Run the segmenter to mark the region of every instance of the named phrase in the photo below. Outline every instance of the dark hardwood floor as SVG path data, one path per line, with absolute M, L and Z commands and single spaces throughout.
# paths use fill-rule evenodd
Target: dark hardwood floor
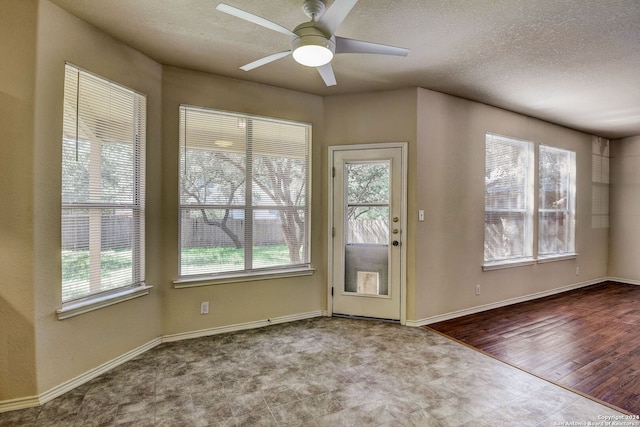
M 609 282 L 599 284 L 531 301 L 491 310 L 425 326 L 488 353 L 497 358 L 549 380 L 576 390 L 634 414 L 640 414 L 640 286 Z

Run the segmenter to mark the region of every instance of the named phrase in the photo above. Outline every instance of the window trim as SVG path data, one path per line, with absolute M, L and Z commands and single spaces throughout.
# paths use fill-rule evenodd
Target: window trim
M 567 254 L 545 256 L 535 259 L 533 258 L 519 259 L 489 263 L 485 263 L 481 266 L 483 271 L 489 271 L 512 268 L 540 264 L 552 263 L 553 262 L 578 259 L 578 253 L 565 253 Z
M 95 210 L 112 209 L 129 209 L 134 220 L 133 226 L 136 231 L 135 236 L 132 240 L 132 278 L 140 279 L 130 284 L 62 302 L 56 312 L 57 320 L 62 320 L 86 313 L 149 294 L 152 286 L 146 284 L 145 265 L 145 252 L 146 248 L 145 235 L 146 185 L 146 127 L 147 115 L 146 110 L 147 96 L 143 93 L 65 61 L 64 76 L 66 86 L 67 71 L 71 70 L 77 73 L 79 80 L 81 73 L 133 94 L 134 126 L 140 126 L 140 130 L 136 133 L 133 152 L 134 163 L 133 180 L 133 201 L 129 203 L 92 202 L 74 203 L 61 203 L 60 216 L 64 210 L 83 209 Z M 80 99 L 80 86 L 76 87 L 77 99 Z M 76 121 L 78 116 L 78 105 L 76 100 Z M 63 133 L 62 140 L 63 147 L 65 137 Z M 62 291 L 62 279 L 59 287 Z M 145 113 L 140 113 L 141 107 Z
M 519 138 L 505 136 L 488 132 L 485 135 L 485 144 L 488 136 L 504 139 L 530 143 L 533 156 L 532 163 L 532 170 L 528 171 L 529 175 L 533 174 L 530 190 L 532 194 L 528 197 L 531 201 L 531 229 L 530 236 L 525 236 L 530 242 L 531 256 L 490 261 L 483 260 L 482 271 L 489 271 L 535 265 L 577 259 L 579 254 L 575 251 L 576 245 L 576 229 L 575 224 L 576 220 L 577 178 L 577 153 L 571 150 L 540 143 Z M 568 152 L 572 163 L 572 174 L 569 179 L 571 206 L 567 205 L 566 210 L 551 210 L 539 208 L 540 174 L 540 147 L 545 147 L 554 150 Z M 563 212 L 568 213 L 573 223 L 572 238 L 572 251 L 560 253 L 546 254 L 541 255 L 539 251 L 540 227 L 540 215 L 542 211 Z M 515 210 L 502 209 L 506 212 L 528 212 L 524 209 Z M 485 209 L 484 213 L 501 211 L 499 209 L 489 211 Z
M 571 253 L 565 253 L 554 255 L 549 255 L 541 256 L 535 261 L 539 264 L 542 264 L 559 261 L 570 260 L 576 259 L 578 257 L 578 253 L 573 252 Z
M 527 153 L 528 166 L 527 164 L 525 186 L 528 194 L 526 194 L 526 207 L 518 209 L 500 209 L 486 210 L 486 198 L 484 213 L 486 219 L 487 212 L 504 212 L 523 213 L 525 218 L 524 231 L 523 256 L 487 261 L 484 257 L 484 249 L 483 252 L 483 269 L 491 270 L 501 268 L 508 268 L 520 265 L 528 265 L 535 262 L 533 247 L 535 238 L 534 233 L 536 226 L 535 217 L 536 213 L 534 208 L 536 203 L 534 194 L 536 174 L 535 172 L 536 162 L 535 144 L 533 141 L 487 132 L 485 135 L 485 166 L 486 164 L 486 144 L 489 137 L 493 139 L 502 140 L 511 143 L 517 143 L 522 144 Z M 486 233 L 483 237 L 483 245 L 486 241 Z M 484 233 L 486 232 L 485 222 L 483 225 Z M 485 185 L 485 199 L 486 197 L 486 183 Z
M 517 258 L 515 259 L 510 259 L 484 263 L 482 266 L 483 271 L 489 271 L 503 269 L 525 266 L 537 264 L 535 258 Z
M 206 286 L 235 283 L 282 278 L 309 276 L 315 274 L 315 268 L 308 266 L 300 266 L 285 269 L 259 270 L 253 270 L 239 274 L 229 274 L 193 276 L 184 276 L 172 282 L 176 289 Z
M 538 220 L 537 223 L 538 231 L 537 244 L 537 259 L 543 259 L 560 258 L 575 254 L 575 229 L 577 184 L 576 181 L 576 155 L 575 151 L 556 147 L 543 144 L 539 144 L 537 160 L 538 162 L 538 196 L 536 200 Z M 540 193 L 541 189 L 540 180 L 540 151 L 544 149 L 553 152 L 567 154 L 570 168 L 567 185 L 567 202 L 565 209 L 558 209 L 540 208 Z M 541 253 L 540 248 L 541 227 L 540 226 L 542 213 L 557 213 L 565 214 L 571 224 L 571 228 L 565 231 L 567 239 L 570 240 L 569 250 L 565 252 Z
M 194 110 L 232 116 L 245 120 L 245 125 L 249 129 L 248 120 L 254 119 L 278 123 L 290 123 L 296 125 L 307 126 L 307 168 L 306 195 L 304 207 L 292 206 L 290 208 L 304 209 L 306 217 L 305 231 L 307 238 L 307 246 L 306 251 L 308 255 L 306 262 L 289 265 L 250 269 L 246 269 L 248 261 L 245 257 L 245 269 L 226 272 L 182 275 L 182 262 L 181 249 L 182 230 L 181 211 L 185 209 L 206 207 L 208 209 L 240 209 L 250 213 L 256 210 L 277 210 L 289 207 L 253 205 L 247 202 L 251 197 L 252 186 L 247 186 L 244 206 L 214 204 L 208 205 L 182 205 L 180 191 L 182 177 L 179 164 L 178 181 L 178 237 L 177 241 L 178 267 L 178 278 L 172 281 L 174 288 L 185 288 L 271 279 L 277 278 L 307 276 L 315 274 L 315 268 L 311 266 L 312 253 L 311 240 L 312 208 L 312 168 L 313 162 L 312 155 L 313 151 L 312 136 L 313 131 L 312 124 L 308 122 L 251 114 L 187 104 L 179 104 L 179 128 L 182 123 L 182 111 Z M 179 129 L 182 138 L 182 132 L 186 133 L 186 129 Z M 251 164 L 253 160 L 249 160 L 246 167 Z M 252 236 L 253 230 L 247 232 Z M 182 149 L 180 142 L 178 150 Z
M 152 287 L 143 283 L 126 288 L 119 288 L 113 292 L 108 292 L 91 296 L 84 299 L 74 300 L 64 304 L 60 309 L 56 310 L 57 320 L 62 320 L 113 305 L 149 294 Z

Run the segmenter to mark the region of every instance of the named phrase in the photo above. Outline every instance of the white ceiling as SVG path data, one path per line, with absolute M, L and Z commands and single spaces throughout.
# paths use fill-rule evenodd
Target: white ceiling
M 290 56 L 246 73 L 239 67 L 269 54 L 289 49 L 289 37 L 214 10 L 220 0 L 49 0 L 55 4 L 137 49 L 160 63 L 273 85 L 319 95 L 372 91 L 411 87 L 423 87 L 511 110 L 609 138 L 640 135 L 640 0 L 360 0 L 335 34 L 339 36 L 410 48 L 408 57 L 345 54 L 337 55 L 332 62 L 338 84 L 327 89 L 316 71 L 297 64 Z M 223 0 L 228 4 L 261 16 L 290 29 L 307 20 L 301 8 L 302 0 Z

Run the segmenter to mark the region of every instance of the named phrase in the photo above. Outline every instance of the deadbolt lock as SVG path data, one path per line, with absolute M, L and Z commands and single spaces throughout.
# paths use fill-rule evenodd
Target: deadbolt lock
M 393 222 L 398 222 L 399 220 L 399 218 L 397 217 L 393 217 Z
M 399 229 L 395 228 L 392 230 L 393 235 L 394 234 L 398 234 L 399 233 Z

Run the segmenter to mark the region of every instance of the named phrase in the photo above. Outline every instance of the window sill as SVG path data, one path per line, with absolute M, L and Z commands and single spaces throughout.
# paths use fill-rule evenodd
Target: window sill
M 483 271 L 487 271 L 510 268 L 531 265 L 548 263 L 558 261 L 577 259 L 578 253 L 571 253 L 569 254 L 555 255 L 551 256 L 547 256 L 536 259 L 523 259 L 512 261 L 497 262 L 493 263 L 484 264 L 482 267 Z
M 316 269 L 309 267 L 281 270 L 274 270 L 236 274 L 230 274 L 211 276 L 185 277 L 173 281 L 174 287 L 178 289 L 213 285 L 233 283 L 280 278 L 306 276 L 313 275 Z
M 537 263 L 540 264 L 558 261 L 576 259 L 578 255 L 577 253 L 567 253 L 569 254 L 556 255 L 541 257 L 537 260 Z
M 62 320 L 109 306 L 149 294 L 150 290 L 153 286 L 143 285 L 106 295 L 68 303 L 64 304 L 61 309 L 56 310 L 58 320 Z
M 483 271 L 490 271 L 494 270 L 512 268 L 516 267 L 532 265 L 536 264 L 536 260 L 527 258 L 528 259 L 520 259 L 512 261 L 503 261 L 492 263 L 487 263 L 482 266 Z

